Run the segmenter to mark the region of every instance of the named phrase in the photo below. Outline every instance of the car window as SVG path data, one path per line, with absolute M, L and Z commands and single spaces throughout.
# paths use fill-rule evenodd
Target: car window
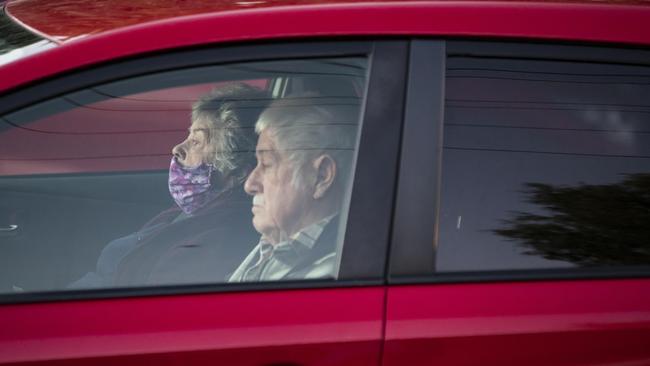
M 62 95 L 0 116 L 0 293 L 193 284 L 253 282 L 337 278 L 351 190 L 361 106 L 366 86 L 366 60 L 360 57 L 254 62 L 198 67 L 149 74 L 98 85 Z
M 650 172 L 650 68 L 642 65 L 559 59 L 558 54 L 547 54 L 542 57 L 482 57 L 477 53 L 453 54 L 447 59 L 441 199 L 436 267 L 441 272 L 460 271 L 650 265 L 650 218 L 649 214 Z

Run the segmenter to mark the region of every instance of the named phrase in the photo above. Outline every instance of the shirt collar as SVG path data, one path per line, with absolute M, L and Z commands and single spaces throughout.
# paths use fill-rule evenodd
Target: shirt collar
M 336 213 L 307 226 L 290 237 L 289 239 L 279 243 L 274 246 L 264 238 L 260 238 L 259 249 L 259 255 L 260 259 L 265 259 L 272 256 L 276 259 L 289 265 L 295 264 L 309 252 L 313 247 L 325 228 L 336 215 Z

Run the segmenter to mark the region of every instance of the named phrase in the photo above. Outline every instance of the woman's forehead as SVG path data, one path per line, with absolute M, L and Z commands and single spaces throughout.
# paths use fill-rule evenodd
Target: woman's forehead
M 202 118 L 196 120 L 192 123 L 188 129 L 188 134 L 196 136 L 203 135 L 207 138 L 211 137 L 210 136 L 211 125 L 209 122 Z
M 199 117 L 201 118 L 195 118 L 188 129 L 190 132 L 194 130 L 208 130 L 212 127 L 210 122 L 208 118 L 202 117 L 204 118 Z

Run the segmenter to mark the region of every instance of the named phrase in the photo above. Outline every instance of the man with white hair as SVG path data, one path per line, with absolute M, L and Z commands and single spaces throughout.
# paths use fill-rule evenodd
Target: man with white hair
M 346 191 L 350 185 L 350 175 L 358 126 L 358 104 L 326 99 L 311 95 L 299 97 L 290 97 L 274 102 L 262 113 L 255 126 L 256 131 L 259 136 L 256 148 L 257 164 L 245 183 L 244 190 L 253 197 L 253 225 L 261 235 L 260 242 L 231 276 L 229 281 L 234 282 L 336 277 L 338 231 L 341 211 Z

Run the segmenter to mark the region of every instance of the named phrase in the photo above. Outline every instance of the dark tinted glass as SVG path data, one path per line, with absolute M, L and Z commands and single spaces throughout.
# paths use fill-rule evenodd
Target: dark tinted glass
M 628 65 L 490 57 L 453 56 L 448 58 L 447 71 L 440 229 L 437 268 L 441 271 L 451 271 L 599 266 L 650 265 L 650 67 Z

